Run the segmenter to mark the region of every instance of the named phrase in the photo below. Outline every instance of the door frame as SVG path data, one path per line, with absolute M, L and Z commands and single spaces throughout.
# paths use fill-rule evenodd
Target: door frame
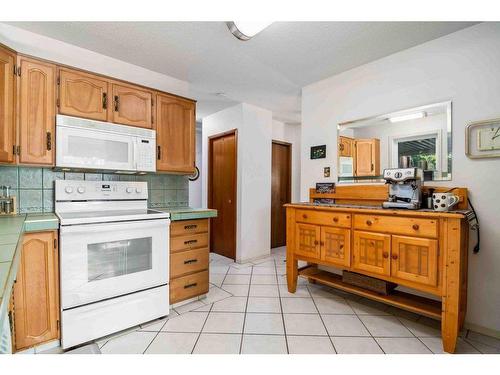
M 292 161 L 293 153 L 292 155 L 293 148 L 293 144 L 288 142 L 276 140 L 272 139 L 272 144 L 278 144 L 276 145 L 286 146 L 288 149 L 288 163 L 287 167 L 289 172 L 288 175 L 288 179 L 287 184 L 288 182 L 287 195 L 287 201 L 291 202 L 292 196 Z M 271 222 L 270 229 L 271 235 L 270 242 L 271 242 L 270 246 L 272 246 L 272 196 L 271 199 Z M 271 156 L 271 176 L 272 174 L 272 154 Z M 272 193 L 272 176 L 271 178 L 271 195 Z M 286 239 L 286 233 L 285 235 L 285 241 Z M 285 244 L 286 246 L 286 241 Z
M 229 135 L 234 135 L 235 139 L 235 155 L 234 162 L 235 168 L 233 185 L 234 183 L 234 194 L 233 198 L 234 206 L 234 216 L 236 221 L 234 234 L 232 239 L 234 251 L 234 255 L 233 259 L 236 260 L 237 250 L 238 214 L 238 203 L 237 198 L 238 186 L 237 182 L 238 176 L 238 129 L 232 129 L 227 131 L 213 135 L 208 137 L 208 152 L 207 169 L 208 173 L 207 180 L 207 192 L 208 196 L 207 199 L 208 207 L 212 209 L 212 181 L 213 167 L 212 163 L 213 153 L 213 141 Z M 213 251 L 213 226 L 210 224 L 210 251 Z

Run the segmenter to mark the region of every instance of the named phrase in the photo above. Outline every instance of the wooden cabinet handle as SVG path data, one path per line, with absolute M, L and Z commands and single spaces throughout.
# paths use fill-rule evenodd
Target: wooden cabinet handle
M 302 215 L 303 219 L 307 219 L 308 217 L 308 215 L 304 214 Z
M 344 245 L 339 245 L 339 249 L 343 249 L 344 247 Z
M 392 256 L 391 256 L 393 260 L 397 260 L 398 259 L 398 255 L 396 254 L 392 254 Z
M 334 217 L 333 220 L 333 222 L 337 223 L 339 221 L 338 217 Z
M 314 243 L 316 245 L 320 244 L 319 243 L 319 241 L 315 240 Z
M 51 132 L 47 132 L 46 135 L 46 147 L 47 151 L 50 151 L 52 148 L 52 139 Z
M 197 283 L 190 283 L 192 284 L 188 284 L 184 286 L 184 289 L 193 288 L 191 287 L 196 287 L 197 285 Z
M 114 97 L 114 110 L 116 113 L 119 109 L 119 97 L 120 96 L 116 95 Z
M 107 93 L 103 93 L 102 96 L 102 107 L 103 109 L 107 109 Z
M 188 259 L 190 260 L 186 260 L 185 259 L 184 264 L 190 264 L 197 263 L 198 260 L 196 259 Z
M 321 241 L 320 240 L 320 245 L 323 246 L 325 245 L 325 242 Z
M 419 225 L 417 224 L 413 224 L 412 228 L 415 230 L 419 230 Z
M 161 146 L 157 146 L 157 159 L 160 160 L 161 160 Z
M 339 144 L 339 149 L 340 151 L 344 151 L 344 144 L 340 143 L 342 144 Z
M 387 252 L 383 252 L 382 256 L 383 254 L 383 258 L 387 259 L 389 257 L 389 253 Z
M 366 223 L 369 227 L 370 226 L 374 223 L 370 220 L 367 220 Z
M 194 244 L 198 242 L 198 240 L 188 240 L 184 241 L 184 243 L 185 245 L 189 245 Z
M 189 225 L 185 225 L 184 228 L 185 230 L 196 229 L 197 227 L 197 225 L 196 224 L 193 224 Z

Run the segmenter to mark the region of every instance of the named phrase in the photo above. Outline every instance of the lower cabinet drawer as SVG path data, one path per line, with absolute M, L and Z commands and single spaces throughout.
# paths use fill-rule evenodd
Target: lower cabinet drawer
M 351 224 L 351 214 L 347 213 L 337 212 L 324 212 L 312 210 L 296 210 L 296 221 L 305 223 L 323 225 L 342 227 L 346 228 L 350 228 Z
M 386 233 L 399 234 L 420 237 L 437 237 L 438 231 L 438 227 L 437 220 L 424 218 L 395 217 L 379 215 L 354 215 L 353 225 L 355 230 L 356 229 Z
M 199 234 L 195 234 L 177 237 L 171 237 L 170 242 L 170 253 L 181 251 L 194 249 L 199 248 L 207 248 L 209 240 L 208 233 L 201 233 Z
M 171 223 L 170 230 L 171 236 L 184 236 L 190 234 L 208 232 L 209 224 L 209 219 L 197 219 L 195 220 L 189 220 L 175 221 Z
M 170 287 L 170 304 L 176 303 L 202 294 L 208 293 L 209 287 L 209 274 L 208 270 L 192 274 L 176 278 L 176 279 L 171 280 Z
M 190 273 L 196 272 L 208 269 L 209 259 L 209 252 L 208 248 L 201 248 L 203 249 L 198 249 L 179 252 L 171 254 L 170 259 L 170 277 L 173 278 Z

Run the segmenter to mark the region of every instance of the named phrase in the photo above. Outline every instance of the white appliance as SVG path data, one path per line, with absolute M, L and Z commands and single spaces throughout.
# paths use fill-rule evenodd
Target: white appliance
M 153 130 L 140 128 L 61 115 L 56 116 L 56 168 L 104 170 L 133 173 L 138 172 L 156 172 L 156 132 Z
M 60 220 L 60 277 L 61 299 L 61 346 L 66 349 L 169 314 L 169 214 L 147 208 L 148 191 L 146 182 L 82 181 L 56 180 L 55 185 L 55 211 Z
M 354 171 L 353 158 L 351 157 L 339 157 L 339 163 L 338 176 L 341 177 L 351 177 L 354 175 Z

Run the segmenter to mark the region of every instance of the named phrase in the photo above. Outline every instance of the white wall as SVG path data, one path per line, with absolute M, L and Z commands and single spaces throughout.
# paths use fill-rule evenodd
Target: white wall
M 51 38 L 34 33 L 6 24 L 0 23 L 0 43 L 4 44 L 18 52 L 53 61 L 65 65 L 67 65 L 143 85 L 149 87 L 183 96 L 188 96 L 190 83 L 162 74 L 119 60 L 73 45 Z
M 271 189 L 271 152 L 272 112 L 249 104 L 242 103 L 206 117 L 202 121 L 203 130 L 202 163 L 202 176 L 203 180 L 202 197 L 203 205 L 207 206 L 208 138 L 214 135 L 237 128 L 237 235 L 236 262 L 242 262 L 268 255 L 270 251 L 270 211 Z
M 296 202 L 300 201 L 300 151 L 301 147 L 300 142 L 300 124 L 287 124 L 273 119 L 272 128 L 272 140 L 287 142 L 291 144 L 292 152 L 291 171 L 292 175 L 291 182 L 291 198 L 292 202 Z
M 301 199 L 306 200 L 308 196 L 308 188 L 323 178 L 320 165 L 309 159 L 308 150 L 311 145 L 327 143 L 327 161 L 332 167 L 336 165 L 337 151 L 336 127 L 339 122 L 452 99 L 453 159 L 453 180 L 441 184 L 448 186 L 467 186 L 470 190 L 470 197 L 478 213 L 481 224 L 481 251 L 477 256 L 470 252 L 469 261 L 468 310 L 466 321 L 469 326 L 478 329 L 490 329 L 500 333 L 500 250 L 500 233 L 498 229 L 500 206 L 498 195 L 500 183 L 500 159 L 472 160 L 466 157 L 464 150 L 464 137 L 466 124 L 473 121 L 500 117 L 500 23 L 483 23 L 359 67 L 303 88 L 302 95 L 302 112 Z
M 196 165 L 200 171 L 200 177 L 195 181 L 189 181 L 189 206 L 197 208 L 202 206 L 202 180 L 201 176 L 202 166 L 202 132 L 197 125 L 196 134 Z

